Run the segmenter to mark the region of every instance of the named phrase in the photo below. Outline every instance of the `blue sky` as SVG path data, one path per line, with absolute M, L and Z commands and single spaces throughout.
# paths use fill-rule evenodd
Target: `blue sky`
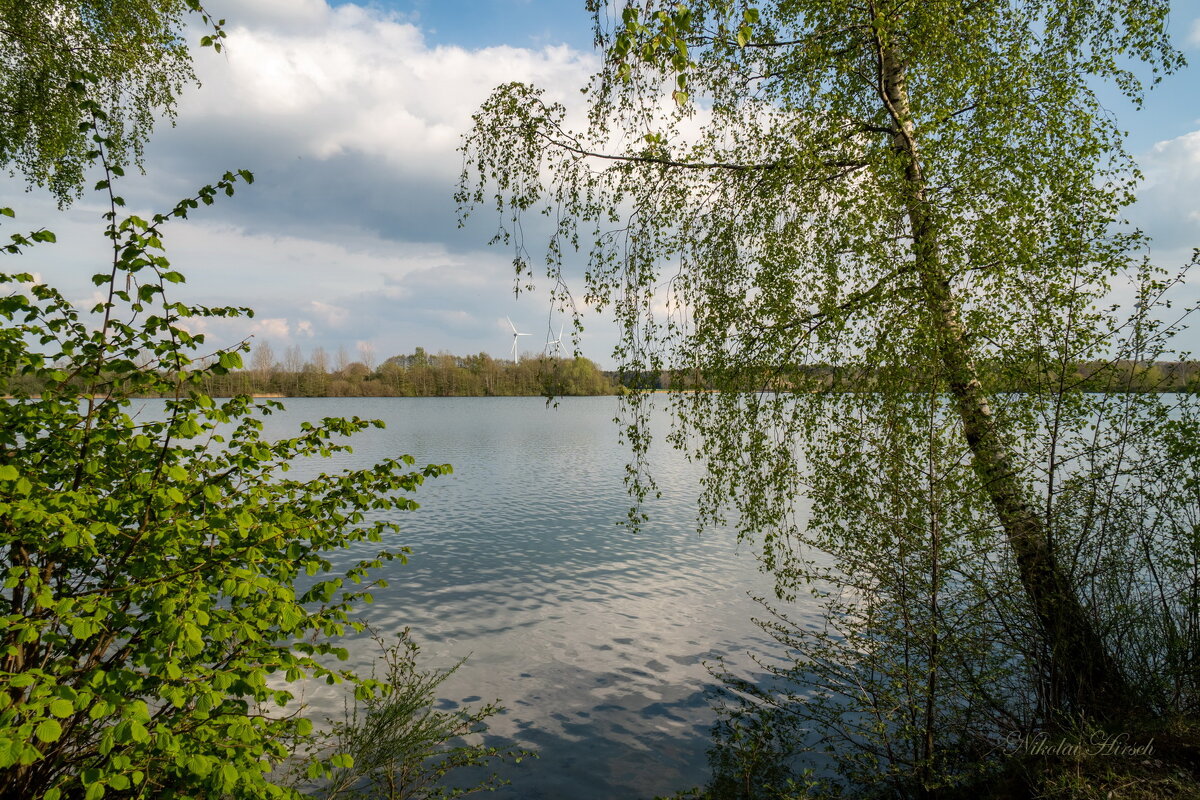
M 470 49 L 501 45 L 536 48 L 548 45 L 565 44 L 580 50 L 591 49 L 593 41 L 591 19 L 582 1 L 570 0 L 393 0 L 389 2 L 366 3 L 369 6 L 393 12 L 422 29 L 428 42 L 435 45 L 452 45 Z M 347 5 L 347 2 L 333 2 L 333 6 Z
M 277 354 L 292 345 L 304 350 L 370 347 L 377 360 L 421 346 L 432 352 L 507 354 L 511 341 L 505 316 L 530 333 L 534 352 L 561 321 L 541 290 L 514 298 L 510 251 L 485 246 L 497 222 L 484 211 L 459 230 L 452 197 L 462 160 L 456 150 L 477 106 L 497 83 L 518 79 L 544 86 L 551 97 L 578 104 L 578 89 L 596 66 L 590 20 L 580 0 L 402 0 L 364 5 L 322 0 L 210 0 L 205 5 L 228 21 L 227 53 L 196 50 L 196 67 L 204 86 L 183 96 L 176 128 L 161 125 L 147 150 L 146 175 L 129 178 L 122 192 L 137 211 L 152 212 L 169 206 L 230 168 L 249 168 L 258 176 L 255 185 L 167 232 L 173 263 L 188 276 L 187 300 L 253 306 L 259 313 L 253 321 L 211 323 L 204 331 L 224 345 L 248 335 L 270 343 Z M 1110 101 L 1147 176 L 1131 217 L 1157 240 L 1151 255 L 1166 266 L 1180 267 L 1200 238 L 1200 66 L 1165 81 L 1135 116 L 1118 97 Z M 25 223 L 54 228 L 60 244 L 23 257 L 22 269 L 35 270 L 83 303 L 95 294 L 88 278 L 103 259 L 99 197 L 86 197 L 62 215 L 40 193 L 22 194 L 19 182 L 7 182 L 9 200 Z M 1180 2 L 1172 23 L 1176 41 L 1200 65 L 1200 7 Z M 608 367 L 615 334 L 611 325 L 592 314 L 580 344 L 582 353 Z M 1183 289 L 1183 300 L 1196 299 L 1195 287 Z

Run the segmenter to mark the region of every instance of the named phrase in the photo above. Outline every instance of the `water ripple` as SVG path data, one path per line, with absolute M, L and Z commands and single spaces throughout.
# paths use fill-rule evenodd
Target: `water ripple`
M 715 682 L 703 665 L 719 658 L 749 666 L 749 653 L 770 654 L 770 643 L 749 619 L 760 610 L 745 593 L 769 594 L 769 583 L 727 530 L 696 533 L 694 524 L 699 468 L 666 447 L 652 448 L 652 465 L 665 497 L 647 505 L 652 520 L 636 535 L 618 526 L 630 505 L 622 483 L 627 454 L 616 441 L 613 398 L 568 398 L 552 409 L 536 398 L 290 399 L 287 411 L 268 418 L 269 435 L 294 433 L 301 421 L 341 415 L 382 418 L 388 428 L 356 439 L 355 453 L 338 465 L 360 467 L 408 452 L 420 463 L 452 463 L 455 474 L 427 482 L 415 496 L 423 507 L 398 519 L 403 529 L 396 542 L 414 550 L 407 565 L 390 562 L 380 573 L 391 585 L 378 591 L 366 615 L 374 628 L 386 632 L 412 626 L 427 663 L 447 667 L 468 654 L 470 659 L 441 688 L 445 710 L 499 697 L 509 711 L 491 721 L 489 742 L 537 749 L 541 759 L 512 766 L 505 774 L 513 785 L 495 794 L 502 798 L 578 798 L 585 800 L 666 794 L 705 782 L 707 734 L 713 720 L 708 701 Z M 362 666 L 375 656 L 374 645 L 361 638 L 351 642 L 352 660 Z M 317 708 L 341 709 L 341 700 L 325 692 L 308 699 Z

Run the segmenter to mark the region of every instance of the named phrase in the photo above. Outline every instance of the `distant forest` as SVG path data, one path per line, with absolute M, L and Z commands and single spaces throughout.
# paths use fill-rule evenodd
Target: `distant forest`
M 331 358 L 323 348 L 316 348 L 306 360 L 298 347 L 289 347 L 280 360 L 266 343 L 255 347 L 245 368 L 207 377 L 203 383 L 204 392 L 217 397 L 248 394 L 293 397 L 351 397 L 374 396 L 433 397 L 466 396 L 587 396 L 621 394 L 630 391 L 702 391 L 711 388 L 700 370 L 623 373 L 602 371 L 588 358 L 533 356 L 516 363 L 481 354 L 462 356 L 446 353 L 430 354 L 418 346 L 412 354 L 392 356 L 376 366 L 370 348 L 361 348 L 355 361 L 343 347 Z M 1081 363 L 1061 379 L 1064 387 L 1097 392 L 1165 392 L 1200 391 L 1200 361 L 1142 362 L 1120 360 Z M 767 384 L 746 385 L 745 391 L 868 391 L 878 378 L 879 372 L 851 366 L 800 365 L 781 369 Z M 997 364 L 981 364 L 980 373 L 992 391 L 1039 391 L 1059 383 L 1059 376 L 1047 370 L 1038 375 L 1015 373 Z M 0 395 L 37 395 L 42 387 L 29 377 L 12 374 L 0 382 Z
M 268 344 L 254 348 L 247 368 L 208 378 L 204 384 L 206 392 L 216 397 L 243 394 L 273 394 L 295 397 L 407 396 L 411 397 L 458 396 L 582 396 L 614 394 L 623 390 L 587 358 L 535 357 L 516 362 L 494 359 L 485 353 L 463 356 L 446 353 L 430 354 L 418 346 L 412 354 L 392 356 L 376 366 L 370 348 L 360 348 L 359 359 L 351 361 L 343 348 L 331 359 L 318 347 L 306 361 L 295 347 L 287 349 L 279 362 Z
M 1078 363 L 1063 376 L 1049 367 L 1035 374 L 998 363 L 980 363 L 979 369 L 982 380 L 988 384 L 989 391 L 1042 391 L 1061 384 L 1064 389 L 1106 393 L 1135 392 L 1165 392 L 1200 391 L 1200 361 L 1149 361 L 1111 360 Z M 880 370 L 851 366 L 832 367 L 826 364 L 781 367 L 769 381 L 761 383 L 761 376 L 755 373 L 756 384 L 745 386 L 745 391 L 868 391 L 880 378 Z M 711 388 L 700 369 L 676 372 L 608 373 L 618 385 L 645 391 L 664 390 L 703 390 Z M 912 366 L 904 365 L 896 368 L 912 378 Z
M 517 363 L 483 354 L 460 356 L 447 353 L 429 354 L 419 347 L 411 354 L 393 356 L 374 367 L 369 352 L 360 353 L 360 360 L 349 361 L 343 350 L 330 365 L 319 348 L 304 362 L 293 349 L 282 363 L 276 363 L 267 348 L 254 351 L 249 368 L 214 377 L 206 384 L 208 392 L 216 396 L 253 393 L 292 396 L 576 396 L 618 394 L 628 391 L 708 390 L 709 385 L 699 370 L 650 373 L 620 373 L 601 370 L 587 358 L 528 357 Z M 1098 392 L 1171 392 L 1200 390 L 1200 361 L 1142 362 L 1122 360 L 1081 363 L 1063 377 L 1063 387 Z M 871 388 L 876 374 L 864 368 L 803 365 L 781 370 L 768 385 L 746 386 L 747 391 L 811 391 L 815 390 L 858 391 Z M 999 364 L 981 365 L 981 374 L 994 391 L 1037 391 L 1058 383 L 1060 377 L 1048 370 L 1036 375 L 1014 372 Z

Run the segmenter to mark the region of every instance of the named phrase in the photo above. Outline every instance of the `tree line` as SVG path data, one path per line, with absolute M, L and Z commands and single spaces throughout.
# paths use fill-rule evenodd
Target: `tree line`
M 518 363 L 496 359 L 485 353 L 463 356 L 442 352 L 431 355 L 418 346 L 412 354 L 391 356 L 378 366 L 372 366 L 369 351 L 353 362 L 344 348 L 338 349 L 332 364 L 325 349 L 317 346 L 306 361 L 298 346 L 288 347 L 283 360 L 276 361 L 269 345 L 256 347 L 249 367 L 203 378 L 204 391 L 217 398 L 244 395 L 303 397 L 589 396 L 623 394 L 628 391 L 711 391 L 718 386 L 698 369 L 646 371 L 603 371 L 587 358 L 537 357 Z M 1100 393 L 1157 393 L 1196 392 L 1200 386 L 1200 361 L 1141 361 L 1116 359 L 1087 361 L 1055 374 L 1048 369 L 1015 374 L 1001 365 L 982 363 L 981 370 L 990 389 L 1002 392 L 1040 391 L 1059 380 L 1078 391 Z M 814 364 L 777 369 L 763 379 L 758 389 L 771 392 L 868 391 L 882 383 L 882 373 L 869 367 Z M 31 375 L 10 376 L 9 388 L 36 396 L 43 384 Z
M 299 348 L 289 348 L 282 361 L 275 361 L 269 344 L 254 349 L 249 366 L 220 373 L 202 373 L 199 386 L 211 397 L 232 397 L 242 395 L 299 397 L 591 396 L 621 394 L 626 388 L 586 358 L 542 357 L 528 359 L 519 363 L 495 359 L 484 353 L 464 357 L 443 352 L 432 356 L 419 347 L 412 354 L 392 356 L 376 367 L 363 360 L 350 361 L 342 349 L 331 363 L 323 348 L 316 348 L 306 361 L 299 353 Z M 38 374 L 10 375 L 6 391 L 11 394 L 39 395 L 47 384 Z M 112 388 L 119 379 L 114 374 L 103 388 Z
M 544 356 L 515 362 L 495 359 L 485 353 L 463 356 L 442 352 L 431 355 L 419 346 L 411 354 L 391 356 L 376 366 L 369 348 L 360 348 L 359 359 L 351 361 L 345 349 L 340 347 L 332 359 L 318 346 L 305 361 L 297 345 L 288 348 L 278 362 L 268 342 L 253 349 L 248 368 L 208 378 L 204 389 L 215 397 L 242 394 L 273 394 L 303 397 L 401 396 L 410 397 L 483 396 L 587 396 L 619 393 L 620 388 L 591 361 L 582 357 L 569 358 Z
M 1161 360 L 1141 361 L 1125 359 L 1083 361 L 1065 369 L 1025 366 L 1018 370 L 999 362 L 979 362 L 980 379 L 994 392 L 1037 392 L 1061 383 L 1065 387 L 1088 393 L 1162 393 L 1195 392 L 1200 389 L 1200 361 L 1190 360 L 1165 361 Z M 885 383 L 884 370 L 862 365 L 809 364 L 777 368 L 762 376 L 758 390 L 778 392 L 841 391 L 868 391 Z M 719 386 L 699 369 L 679 370 L 607 372 L 627 389 L 644 391 L 697 390 L 712 390 Z M 901 369 L 910 372 L 915 368 L 905 364 Z

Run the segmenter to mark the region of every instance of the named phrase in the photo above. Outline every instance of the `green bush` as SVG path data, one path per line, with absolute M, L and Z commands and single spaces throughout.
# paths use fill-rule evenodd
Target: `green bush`
M 351 418 L 304 425 L 296 437 L 271 442 L 262 435 L 262 417 L 281 406 L 240 397 L 217 403 L 197 388 L 206 378 L 239 367 L 244 345 L 203 355 L 204 336 L 190 333 L 189 319 L 250 315 L 247 309 L 194 307 L 169 300 L 165 287 L 184 280 L 162 254 L 165 225 L 253 178 L 230 173 L 163 215 L 117 219 L 121 198 L 113 196 L 106 230 L 112 242 L 112 263 L 94 278 L 107 298 L 83 315 L 58 292 L 23 273 L 0 273 L 6 292 L 0 299 L 0 394 L 13 398 L 0 403 L 0 612 L 4 626 L 0 670 L 0 797 L 274 797 L 295 794 L 273 783 L 271 774 L 314 734 L 311 723 L 296 711 L 288 684 L 305 678 L 350 683 L 358 700 L 369 699 L 384 684 L 336 666 L 347 655 L 333 640 L 363 625 L 351 616 L 359 604 L 370 601 L 370 570 L 405 553 L 381 542 L 396 529 L 395 512 L 416 507 L 407 493 L 450 467 L 434 465 L 415 470 L 407 455 L 371 467 L 295 481 L 286 474 L 292 461 L 347 450 L 340 438 L 382 423 Z M 335 567 L 331 555 L 361 543 L 382 543 L 375 556 Z M 333 751 L 310 765 L 310 777 L 319 780 L 352 760 Z M 9 255 L 55 239 L 45 230 L 10 236 Z M 165 396 L 161 413 L 139 411 L 130 399 L 138 395 Z M 42 386 L 37 397 L 21 387 Z

